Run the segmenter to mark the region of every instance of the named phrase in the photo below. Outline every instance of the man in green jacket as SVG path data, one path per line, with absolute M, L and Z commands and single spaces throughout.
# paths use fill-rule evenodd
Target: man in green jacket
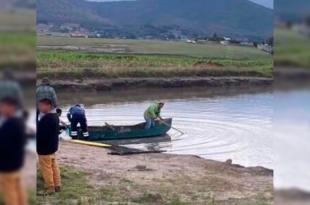
M 158 120 L 163 120 L 161 116 L 160 115 L 161 109 L 164 107 L 164 103 L 162 102 L 158 102 L 160 103 L 154 103 L 149 106 L 145 111 L 144 113 L 144 117 L 146 122 L 145 129 L 150 129 L 150 128 L 155 126 L 155 121 Z
M 37 114 L 36 119 L 38 122 L 38 119 L 42 117 L 42 113 L 39 112 L 38 107 L 39 102 L 43 99 L 47 99 L 51 101 L 52 105 L 52 108 L 53 112 L 56 112 L 57 106 L 57 96 L 55 90 L 50 84 L 50 82 L 48 78 L 43 78 L 41 84 L 37 87 L 36 92 L 36 96 Z
M 48 78 L 43 78 L 41 84 L 37 87 L 36 92 L 36 97 L 37 105 L 39 101 L 43 99 L 49 99 L 52 103 L 52 108 L 55 109 L 57 108 L 57 96 L 55 90 L 50 84 L 50 82 Z

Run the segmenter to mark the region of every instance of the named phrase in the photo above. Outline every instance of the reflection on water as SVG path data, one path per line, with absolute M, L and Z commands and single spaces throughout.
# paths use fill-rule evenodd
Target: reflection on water
M 274 150 L 276 154 L 275 157 L 275 188 L 294 188 L 296 187 L 305 190 L 310 191 L 310 148 L 310 105 L 310 87 L 307 88 L 276 93 L 274 102 L 275 104 L 274 108 L 275 112 L 274 119 L 274 128 L 273 126 L 275 142 Z
M 223 161 L 230 159 L 235 163 L 241 164 L 247 166 L 262 166 L 272 168 L 272 136 L 270 133 L 272 117 L 272 92 L 267 92 L 259 93 L 249 90 L 247 94 L 235 94 L 241 91 L 223 89 L 215 94 L 214 91 L 198 90 L 182 91 L 174 89 L 170 90 L 158 91 L 153 90 L 147 94 L 136 92 L 123 95 L 100 93 L 90 98 L 90 94 L 82 93 L 78 95 L 73 95 L 72 104 L 79 102 L 85 103 L 89 125 L 104 125 L 106 121 L 110 124 L 121 125 L 128 125 L 138 123 L 143 121 L 143 113 L 145 108 L 155 99 L 162 99 L 166 101 L 166 105 L 162 113 L 163 117 L 173 117 L 173 126 L 178 129 L 182 130 L 184 134 L 172 129 L 168 132 L 168 136 L 164 137 L 145 140 L 125 141 L 119 141 L 113 143 L 124 144 L 129 147 L 151 150 L 164 150 L 169 153 L 182 154 L 194 154 L 205 158 Z M 67 106 L 63 107 L 64 111 L 68 109 L 70 98 L 63 97 L 62 99 Z

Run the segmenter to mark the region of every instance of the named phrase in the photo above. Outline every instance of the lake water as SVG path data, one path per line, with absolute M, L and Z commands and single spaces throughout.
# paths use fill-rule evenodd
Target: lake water
M 166 105 L 162 112 L 163 117 L 173 117 L 173 127 L 182 130 L 183 134 L 175 130 L 169 131 L 168 136 L 144 140 L 126 140 L 109 142 L 136 148 L 151 150 L 164 150 L 169 153 L 182 154 L 194 154 L 205 158 L 223 161 L 230 159 L 235 163 L 247 166 L 264 166 L 275 170 L 275 188 L 290 188 L 295 187 L 310 191 L 310 135 L 310 88 L 306 87 L 287 91 L 277 90 L 273 91 L 269 88 L 253 89 L 246 88 L 230 89 L 184 89 L 144 90 L 109 92 L 100 93 L 92 92 L 62 92 L 58 93 L 60 101 L 64 111 L 63 117 L 64 121 L 66 111 L 71 104 L 80 103 L 85 104 L 89 125 L 102 125 L 106 122 L 117 125 L 134 124 L 143 121 L 143 112 L 146 107 L 157 99 L 165 100 Z
M 275 155 L 274 166 L 275 171 L 274 182 L 276 188 L 299 188 L 310 192 L 310 123 L 310 86 L 306 87 L 301 89 L 286 91 L 279 91 L 275 93 L 274 104 L 275 104 L 274 109 L 273 132 L 274 136 L 274 151 Z
M 113 125 L 129 125 L 138 123 L 144 121 L 143 117 L 143 113 L 147 106 L 156 99 L 161 99 L 167 103 L 162 111 L 162 117 L 173 117 L 173 126 L 184 133 L 181 133 L 173 129 L 168 132 L 168 136 L 144 140 L 131 140 L 113 141 L 112 143 L 120 144 L 130 147 L 148 150 L 163 150 L 168 153 L 179 154 L 194 154 L 209 159 L 224 161 L 228 159 L 232 159 L 234 163 L 240 164 L 246 166 L 261 166 L 273 168 L 273 138 L 271 133 L 273 110 L 273 96 L 271 91 L 267 89 L 259 92 L 248 90 L 242 95 L 239 90 L 220 90 L 211 92 L 204 89 L 188 90 L 180 90 L 176 89 L 166 90 L 150 90 L 145 93 L 142 91 L 136 91 L 130 94 L 127 91 L 125 96 L 120 93 L 96 93 L 92 95 L 91 93 L 78 93 L 80 95 L 64 93 L 60 95 L 64 105 L 63 110 L 68 110 L 70 100 L 74 103 L 80 102 L 85 103 L 86 111 L 89 125 L 102 125 L 106 122 Z M 66 120 L 64 111 L 63 120 Z

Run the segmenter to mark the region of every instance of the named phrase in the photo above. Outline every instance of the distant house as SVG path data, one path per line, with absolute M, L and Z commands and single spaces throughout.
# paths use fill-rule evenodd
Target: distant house
M 220 44 L 226 46 L 228 46 L 230 43 L 230 41 L 224 40 L 225 41 L 220 41 Z
M 243 41 L 245 42 L 240 42 L 240 44 L 241 46 L 254 47 L 254 43 L 253 42 Z
M 75 33 L 70 33 L 70 37 L 73 38 L 88 38 L 88 34 L 79 32 L 73 32 Z
M 72 31 L 77 30 L 81 27 L 80 26 L 79 24 L 69 23 L 65 23 L 61 25 L 60 28 L 61 30 L 65 30 Z
M 310 27 L 304 23 L 302 24 L 300 24 L 294 25 L 292 29 L 297 32 L 308 37 L 310 37 Z
M 257 48 L 265 52 L 272 54 L 273 53 L 273 49 L 272 46 L 271 46 L 267 44 L 259 44 L 258 43 Z
M 192 40 L 188 39 L 185 41 L 188 43 L 196 44 L 197 43 L 196 40 Z
M 200 44 L 204 44 L 205 43 L 209 41 L 205 39 L 197 39 L 196 42 Z
M 54 26 L 53 24 L 46 24 L 40 23 L 36 25 L 36 29 L 37 33 L 46 33 L 50 32 L 51 28 L 52 30 Z

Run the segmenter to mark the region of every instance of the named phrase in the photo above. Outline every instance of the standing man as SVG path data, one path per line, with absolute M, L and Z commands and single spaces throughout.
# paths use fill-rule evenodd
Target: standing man
M 52 104 L 52 108 L 53 112 L 56 112 L 57 104 L 57 96 L 55 90 L 50 84 L 50 82 L 48 78 L 43 78 L 41 83 L 36 90 L 36 101 L 37 107 L 40 100 L 44 99 L 48 99 L 50 100 Z M 39 117 L 40 119 L 40 111 L 39 113 L 37 109 L 37 121 Z
M 145 129 L 150 129 L 150 128 L 155 126 L 155 121 L 158 120 L 163 120 L 161 116 L 160 117 L 161 110 L 164 106 L 164 102 L 157 102 L 159 103 L 154 103 L 152 104 L 146 109 L 144 113 L 144 117 L 146 122 Z
M 51 111 L 53 107 L 51 100 L 47 99 L 41 99 L 38 103 L 38 108 L 41 114 L 42 113 L 41 117 L 37 120 L 37 136 L 36 134 L 37 142 L 37 151 L 39 158 L 39 164 L 42 174 L 44 181 L 44 195 L 48 195 L 53 194 L 56 192 L 60 192 L 61 182 L 60 176 L 60 172 L 57 161 L 56 154 L 58 150 L 59 142 L 59 119 L 57 113 Z
M 73 106 L 68 110 L 67 117 L 68 119 L 71 124 L 71 132 L 70 134 L 73 139 L 77 138 L 78 136 L 78 132 L 77 125 L 80 124 L 84 138 L 88 138 L 89 136 L 87 125 L 87 121 L 85 113 L 85 110 L 81 107 L 82 106 L 78 104 Z
M 9 205 L 27 205 L 27 199 L 25 189 L 22 183 L 22 176 L 21 171 L 24 161 L 26 139 L 25 126 L 23 115 L 23 111 L 22 92 L 18 83 L 10 80 L 3 81 L 0 81 L 0 185 L 3 196 L 4 204 Z

